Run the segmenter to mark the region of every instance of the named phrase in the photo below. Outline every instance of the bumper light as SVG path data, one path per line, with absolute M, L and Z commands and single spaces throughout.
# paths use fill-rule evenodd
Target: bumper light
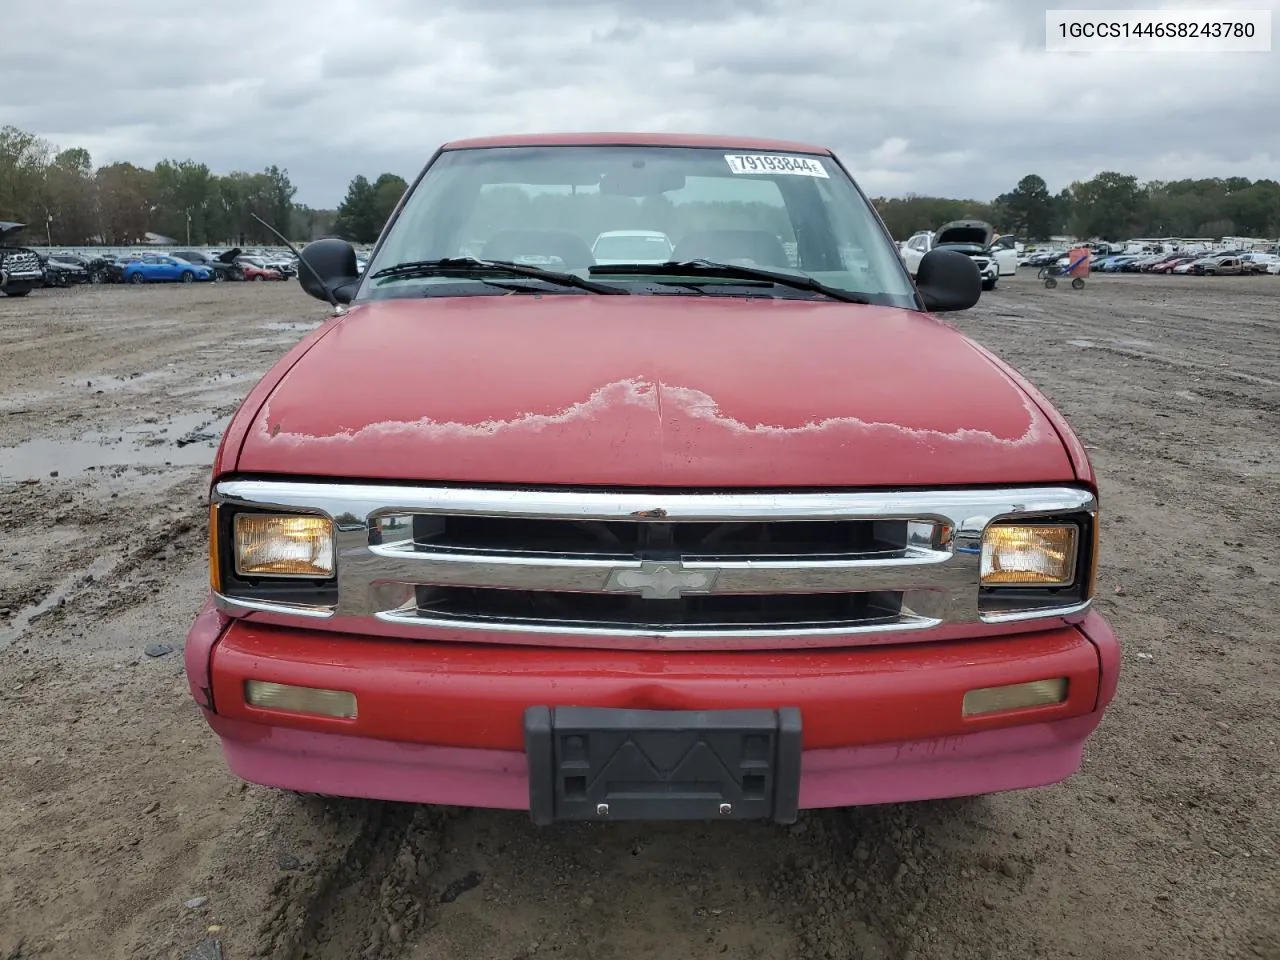
M 1067 677 L 1025 683 L 969 690 L 964 696 L 962 710 L 964 716 L 975 716 L 1059 704 L 1066 701 L 1068 688 Z
M 289 685 L 263 681 L 247 680 L 244 687 L 245 700 L 249 705 L 265 709 L 346 719 L 354 719 L 357 714 L 357 704 L 355 694 L 351 692 Z
M 333 526 L 329 519 L 317 516 L 240 514 L 235 517 L 234 532 L 236 573 L 241 576 L 278 576 L 312 578 L 329 578 L 334 572 Z
M 995 524 L 988 527 L 982 537 L 981 580 L 982 586 L 1021 586 L 1058 587 L 1070 585 L 1075 578 L 1078 532 L 1077 526 L 1062 524 Z

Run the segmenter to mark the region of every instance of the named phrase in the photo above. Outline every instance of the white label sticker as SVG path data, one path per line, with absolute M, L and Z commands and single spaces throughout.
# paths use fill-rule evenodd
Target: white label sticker
M 748 154 L 744 155 L 724 155 L 732 174 L 782 174 L 829 178 L 829 174 L 820 160 L 813 157 L 770 154 Z

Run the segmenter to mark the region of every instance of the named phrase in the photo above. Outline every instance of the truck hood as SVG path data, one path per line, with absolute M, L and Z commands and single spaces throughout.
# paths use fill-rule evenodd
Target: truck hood
M 260 406 L 245 404 L 228 434 L 243 436 L 237 461 L 222 460 L 223 471 L 357 479 L 533 485 L 617 485 L 664 487 L 871 487 L 1067 482 L 1076 478 L 1061 438 L 1035 398 L 1005 368 L 934 317 L 905 310 L 831 302 L 654 296 L 513 295 L 440 299 L 398 299 L 358 305 L 330 325 L 279 379 Z
M 934 238 L 934 245 L 949 244 L 962 244 L 979 246 L 985 249 L 993 242 L 995 234 L 994 228 L 986 222 L 973 220 L 961 220 L 947 223 L 938 229 Z
M 5 221 L 0 221 L 0 244 L 8 243 L 11 240 L 18 234 L 25 229 L 26 225 L 21 223 Z

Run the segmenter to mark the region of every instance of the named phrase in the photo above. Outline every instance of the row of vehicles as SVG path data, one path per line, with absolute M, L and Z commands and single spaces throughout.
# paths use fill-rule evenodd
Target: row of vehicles
M 182 250 L 169 253 L 137 253 L 122 255 L 103 254 L 89 255 L 73 251 L 56 251 L 48 254 L 34 253 L 39 261 L 40 281 L 34 285 L 48 287 L 64 287 L 81 283 L 125 283 L 250 281 L 287 280 L 297 276 L 297 265 L 293 258 L 267 254 L 245 254 L 238 247 L 227 251 Z
M 1101 245 L 1090 258 L 1090 272 L 1115 273 L 1153 273 L 1187 275 L 1239 275 L 1280 274 L 1280 250 L 1259 251 L 1242 249 L 1213 251 L 1195 250 L 1168 251 L 1132 253 L 1117 253 Z M 1068 258 L 1067 251 L 1056 249 L 1029 253 L 1019 260 L 1021 265 L 1038 268 L 1054 265 L 1066 265 Z
M 1092 270 L 1107 272 L 1207 275 L 1254 275 L 1268 273 L 1280 273 L 1280 256 L 1270 253 L 1251 251 L 1219 251 L 1210 254 L 1196 253 L 1170 253 L 1114 256 L 1103 258 L 1090 265 Z

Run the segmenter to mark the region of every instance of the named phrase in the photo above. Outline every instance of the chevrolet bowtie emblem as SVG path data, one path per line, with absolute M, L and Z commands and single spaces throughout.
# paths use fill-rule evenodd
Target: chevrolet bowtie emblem
M 639 568 L 619 568 L 612 571 L 605 586 L 607 592 L 636 594 L 645 599 L 670 600 L 682 598 L 686 593 L 710 593 L 720 571 L 715 568 L 688 569 L 680 561 L 641 561 Z

